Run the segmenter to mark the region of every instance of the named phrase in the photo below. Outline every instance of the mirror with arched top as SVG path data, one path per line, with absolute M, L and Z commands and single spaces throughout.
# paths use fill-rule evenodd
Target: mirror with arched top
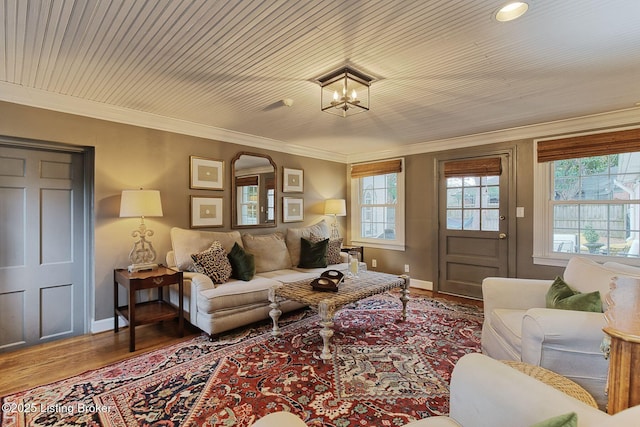
M 276 198 L 276 166 L 272 159 L 266 155 L 246 152 L 240 152 L 233 159 L 231 163 L 232 193 L 232 228 L 275 227 L 277 215 Z

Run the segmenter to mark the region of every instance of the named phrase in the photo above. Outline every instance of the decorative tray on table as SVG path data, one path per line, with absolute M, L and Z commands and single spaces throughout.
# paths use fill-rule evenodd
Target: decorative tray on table
M 338 291 L 339 284 L 343 282 L 344 278 L 344 274 L 339 271 L 335 270 L 328 270 L 323 272 L 320 277 L 315 279 L 310 283 L 313 289 L 317 291 L 334 292 Z

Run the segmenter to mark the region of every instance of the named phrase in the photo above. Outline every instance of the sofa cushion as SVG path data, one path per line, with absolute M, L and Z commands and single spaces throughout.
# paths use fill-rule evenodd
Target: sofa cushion
M 191 254 L 202 252 L 208 249 L 214 241 L 219 241 L 227 253 L 230 252 L 235 242 L 242 246 L 241 234 L 237 231 L 223 232 L 214 232 L 182 229 L 174 226 L 170 231 L 171 242 L 174 253 L 177 268 L 183 271 L 195 271 Z
M 244 281 L 249 281 L 255 276 L 255 259 L 254 255 L 248 253 L 239 245 L 236 242 L 228 255 L 228 258 L 232 267 L 232 272 L 231 277 Z
M 191 255 L 196 272 L 204 274 L 211 278 L 214 284 L 218 284 L 226 282 L 232 274 L 232 267 L 227 256 L 226 252 L 219 241 L 214 241 L 210 247 L 210 248 L 205 251 Z
M 595 291 L 588 293 L 581 293 L 573 289 L 558 276 L 552 284 L 546 295 L 546 307 L 548 308 L 579 311 L 602 312 L 602 301 L 599 291 Z
M 256 304 L 268 304 L 268 299 L 269 289 L 280 284 L 277 280 L 257 276 L 248 282 L 232 280 L 220 285 L 215 288 L 204 290 L 198 294 L 197 301 L 198 311 L 205 313 L 212 313 L 218 310 L 233 309 L 249 306 Z
M 305 268 L 295 267 L 294 270 L 305 273 L 312 274 L 316 277 L 320 276 L 324 272 L 328 269 L 336 270 L 341 272 L 345 274 L 349 271 L 349 267 L 348 263 L 341 263 L 339 264 L 335 264 L 329 265 L 325 268 Z
M 306 280 L 310 281 L 319 276 L 325 269 L 321 268 L 319 269 L 302 270 L 294 269 L 285 269 L 266 272 L 261 273 L 259 277 L 263 277 L 276 280 L 280 283 L 286 284 L 296 282 L 302 280 Z
M 255 258 L 255 263 L 256 273 L 266 272 L 275 270 L 291 268 L 292 264 L 283 233 L 277 233 L 261 235 L 244 234 L 242 237 L 245 250 L 249 253 L 253 254 Z
M 286 234 L 286 243 L 289 253 L 292 265 L 297 266 L 300 261 L 300 239 L 303 237 L 309 239 L 312 233 L 319 237 L 328 238 L 330 235 L 330 230 L 325 220 L 322 220 L 314 225 L 298 228 L 288 228 Z
M 327 250 L 329 242 L 329 239 L 325 239 L 315 242 L 301 237 L 301 244 L 300 261 L 297 267 L 304 268 L 323 268 L 327 266 Z

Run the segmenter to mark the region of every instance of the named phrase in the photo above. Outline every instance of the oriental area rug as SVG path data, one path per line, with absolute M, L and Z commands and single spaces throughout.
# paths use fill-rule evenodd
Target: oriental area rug
M 1 426 L 248 426 L 266 414 L 278 411 L 289 411 L 299 416 L 310 426 L 400 426 L 417 419 L 448 413 L 449 382 L 453 366 L 466 353 L 479 352 L 482 317 L 481 310 L 475 307 L 425 298 L 410 298 L 407 321 L 401 321 L 401 304 L 396 293 L 373 296 L 337 312 L 331 345 L 332 359 L 325 362 L 319 358 L 323 340 L 319 335 L 318 316 L 307 309 L 281 317 L 282 337 L 271 337 L 269 321 L 224 335 L 219 340 L 211 343 L 205 335 L 67 379 L 3 397 Z

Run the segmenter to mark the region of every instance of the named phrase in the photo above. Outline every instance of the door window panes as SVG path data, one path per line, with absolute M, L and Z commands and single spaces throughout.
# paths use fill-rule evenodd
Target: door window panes
M 498 231 L 499 221 L 499 176 L 473 177 L 455 177 L 447 178 L 447 204 L 446 209 L 447 229 L 456 230 Z

